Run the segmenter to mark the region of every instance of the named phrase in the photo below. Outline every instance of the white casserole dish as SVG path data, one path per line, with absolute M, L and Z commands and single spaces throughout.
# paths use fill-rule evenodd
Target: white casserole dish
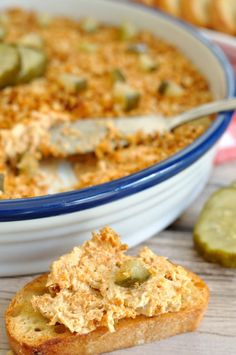
M 231 113 L 220 116 L 208 131 L 191 145 L 173 157 L 162 163 L 128 177 L 95 187 L 77 191 L 32 199 L 9 201 L 0 201 L 0 276 L 7 276 L 41 272 L 47 270 L 51 261 L 83 241 L 90 236 L 92 230 L 97 229 L 105 225 L 109 225 L 122 235 L 123 241 L 133 246 L 149 238 L 170 224 L 190 205 L 203 189 L 209 177 L 213 163 L 216 143 L 226 129 L 231 119 Z M 209 42 L 197 31 L 179 21 L 140 5 L 131 4 L 121 1 L 89 0 L 56 0 L 36 0 L 30 2 L 26 0 L 1 0 L 0 10 L 10 6 L 18 6 L 42 12 L 65 15 L 77 19 L 84 16 L 93 16 L 105 22 L 118 24 L 124 19 L 128 19 L 142 28 L 152 32 L 180 48 L 193 62 L 208 80 L 212 91 L 215 98 L 233 97 L 235 90 L 234 77 L 231 67 L 223 53 L 216 47 Z

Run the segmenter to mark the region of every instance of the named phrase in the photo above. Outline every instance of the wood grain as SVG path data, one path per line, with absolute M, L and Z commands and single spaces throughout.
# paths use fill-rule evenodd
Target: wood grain
M 182 335 L 158 343 L 150 344 L 131 349 L 114 352 L 113 355 L 141 355 L 145 354 L 152 355 L 156 354 L 163 355 L 173 354 L 190 355 L 220 355 L 224 354 L 231 355 L 236 355 L 236 269 L 226 269 L 216 265 L 205 262 L 195 251 L 193 247 L 192 236 L 192 227 L 204 203 L 211 193 L 219 187 L 230 183 L 236 179 L 236 161 L 216 168 L 209 183 L 204 192 L 192 206 L 184 213 L 182 217 L 166 230 L 151 239 L 146 244 L 158 254 L 166 256 L 172 260 L 190 269 L 200 275 L 207 283 L 211 291 L 211 298 L 209 308 L 205 317 L 198 331 L 194 333 Z M 9 278 L 4 278 L 0 279 L 0 355 L 6 355 L 8 348 L 8 344 L 5 334 L 3 317 L 7 305 L 17 290 L 32 278 L 32 275 L 27 277 Z M 131 251 L 135 253 L 137 248 Z

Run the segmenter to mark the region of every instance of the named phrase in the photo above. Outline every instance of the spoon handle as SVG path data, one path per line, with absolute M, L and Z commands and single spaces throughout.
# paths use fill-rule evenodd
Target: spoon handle
M 93 152 L 108 132 L 108 123 L 124 136 L 132 135 L 140 131 L 144 132 L 146 134 L 150 134 L 154 132 L 159 132 L 161 134 L 174 128 L 182 124 L 204 116 L 223 111 L 236 109 L 236 98 L 233 98 L 211 103 L 198 107 L 174 117 L 166 119 L 165 117 L 155 115 L 151 116 L 144 116 L 128 118 L 104 119 L 95 119 L 77 120 L 66 125 L 64 124 L 59 124 L 51 128 L 49 133 L 50 137 L 47 149 L 50 152 L 55 152 L 59 156 L 78 154 L 83 154 Z M 64 133 L 66 126 L 70 130 L 66 129 L 66 134 Z
M 216 113 L 220 113 L 221 112 L 235 110 L 236 108 L 236 98 L 231 98 L 229 99 L 221 100 L 206 104 L 200 106 L 174 117 L 174 118 L 168 120 L 168 129 L 171 130 L 176 127 L 199 118 Z

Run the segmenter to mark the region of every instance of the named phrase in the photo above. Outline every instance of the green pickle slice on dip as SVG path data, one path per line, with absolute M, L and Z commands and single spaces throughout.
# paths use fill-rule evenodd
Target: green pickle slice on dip
M 19 54 L 17 50 L 14 46 L 8 45 L 9 44 L 0 43 L 0 88 L 3 88 L 14 83 L 15 78 L 18 73 L 20 69 L 20 58 Z
M 139 259 L 135 258 L 130 260 L 126 260 L 121 266 L 121 267 L 116 274 L 115 279 L 115 283 L 120 286 L 128 288 L 133 287 L 136 285 L 139 285 L 143 283 L 149 279 L 151 275 L 150 273 Z
M 231 186 L 223 188 L 215 192 L 205 205 L 202 211 L 194 229 L 194 242 L 197 249 L 202 256 L 208 261 L 218 263 L 225 267 L 236 268 L 236 186 L 234 182 Z
M 37 78 L 42 76 L 45 72 L 47 63 L 47 58 L 44 52 L 40 50 L 27 47 L 19 46 L 18 49 L 21 61 L 21 68 L 16 81 L 17 84 L 26 83 L 27 83 Z

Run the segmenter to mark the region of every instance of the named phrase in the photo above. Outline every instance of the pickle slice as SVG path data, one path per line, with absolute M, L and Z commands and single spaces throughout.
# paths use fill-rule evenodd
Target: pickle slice
M 19 43 L 20 41 L 20 44 L 26 47 L 34 48 L 38 49 L 42 49 L 44 44 L 43 38 L 38 34 L 33 32 L 31 33 L 29 33 L 20 38 Z
M 81 27 L 84 32 L 89 33 L 94 33 L 98 30 L 99 26 L 99 25 L 98 21 L 94 18 L 92 17 L 88 17 L 84 19 L 83 19 L 81 23 Z
M 18 52 L 15 47 L 2 43 L 0 43 L 0 88 L 3 88 L 7 86 L 12 84 L 15 80 L 15 78 L 18 73 L 20 69 L 20 58 Z
M 121 40 L 126 41 L 130 40 L 131 39 L 135 38 L 138 33 L 138 31 L 136 27 L 133 23 L 128 21 L 124 21 L 120 26 L 119 32 L 119 36 Z
M 7 32 L 5 28 L 0 25 L 0 41 L 3 41 L 5 39 Z
M 132 43 L 134 44 L 130 44 L 127 48 L 127 52 L 135 54 L 143 54 L 148 52 L 148 46 L 144 43 Z
M 31 81 L 36 78 L 43 76 L 45 72 L 46 68 L 47 60 L 46 56 L 43 51 L 27 47 L 21 46 L 19 46 L 18 49 L 20 55 L 21 63 L 21 69 L 17 78 L 16 82 L 20 84 L 21 83 L 26 83 Z
M 183 93 L 183 89 L 181 86 L 174 82 L 167 80 L 163 80 L 160 85 L 158 89 L 158 93 L 161 95 L 163 95 L 169 97 L 178 97 L 182 95 Z
M 120 286 L 130 288 L 128 287 L 133 287 L 138 284 L 138 285 L 141 284 L 149 279 L 151 275 L 150 273 L 139 259 L 132 259 L 126 261 L 122 264 L 120 269 L 117 272 L 115 276 L 115 283 Z
M 126 77 L 122 70 L 121 70 L 117 68 L 111 71 L 111 77 L 114 83 L 119 82 L 126 82 Z
M 236 189 L 232 186 L 223 188 L 214 193 L 204 207 L 194 229 L 194 239 L 195 245 L 200 254 L 208 261 L 218 263 L 226 267 L 236 268 Z
M 139 58 L 139 64 L 141 69 L 147 72 L 151 72 L 156 70 L 158 68 L 158 64 L 157 63 L 152 57 L 147 54 L 141 54 Z
M 8 12 L 0 12 L 0 24 L 5 27 L 7 27 L 9 25 L 10 19 L 7 13 Z
M 120 105 L 126 111 L 130 111 L 138 107 L 141 98 L 141 94 L 135 89 L 124 83 L 120 81 L 117 81 L 114 86 L 114 98 L 116 103 Z
M 88 83 L 87 79 L 83 77 L 79 77 L 73 74 L 64 73 L 60 75 L 58 79 L 59 81 L 68 92 L 78 93 L 87 89 Z
M 229 186 L 236 189 L 236 181 L 235 181 Z

